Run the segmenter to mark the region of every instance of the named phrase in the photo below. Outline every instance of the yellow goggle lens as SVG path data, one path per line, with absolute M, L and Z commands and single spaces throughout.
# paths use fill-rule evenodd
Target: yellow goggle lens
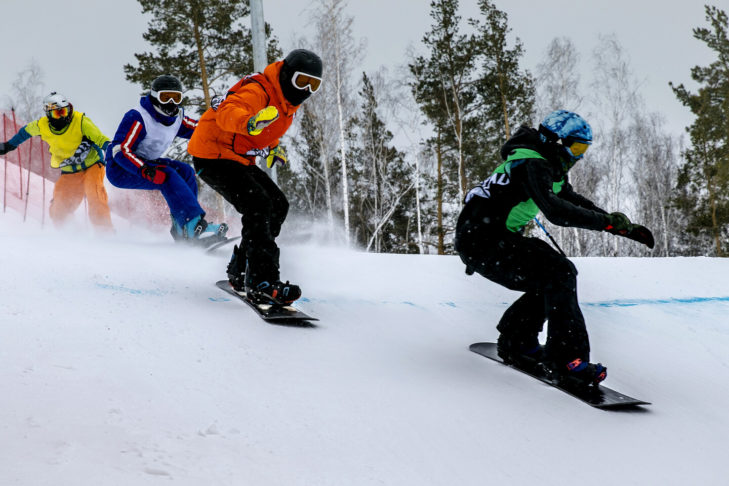
M 569 148 L 573 155 L 577 157 L 583 155 L 587 150 L 589 146 L 589 144 L 582 143 L 580 142 L 574 142 L 573 144 L 569 146 Z

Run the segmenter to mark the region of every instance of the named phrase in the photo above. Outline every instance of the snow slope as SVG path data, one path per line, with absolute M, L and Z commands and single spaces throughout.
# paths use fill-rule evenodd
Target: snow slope
M 282 252 L 283 277 L 301 283 L 307 298 L 298 305 L 321 319 L 315 329 L 268 325 L 213 285 L 223 275 L 229 252 L 206 255 L 198 249 L 175 246 L 166 236 L 123 231 L 103 241 L 87 234 L 71 235 L 20 224 L 10 212 L 0 216 L 0 485 L 397 485 L 728 484 L 727 437 L 729 430 L 729 260 L 702 258 L 648 259 L 578 259 L 580 295 L 593 344 L 593 359 L 609 365 L 608 386 L 654 403 L 639 412 L 600 411 L 468 351 L 470 343 L 495 339 L 497 318 L 517 295 L 477 276 L 467 277 L 457 257 L 375 255 L 327 247 L 284 244 Z

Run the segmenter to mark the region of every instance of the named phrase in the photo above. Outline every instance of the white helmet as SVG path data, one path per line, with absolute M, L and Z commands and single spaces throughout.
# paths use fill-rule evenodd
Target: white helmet
M 53 109 L 61 108 L 71 106 L 65 96 L 54 91 L 53 91 L 43 99 L 43 103 L 44 109 L 47 112 Z

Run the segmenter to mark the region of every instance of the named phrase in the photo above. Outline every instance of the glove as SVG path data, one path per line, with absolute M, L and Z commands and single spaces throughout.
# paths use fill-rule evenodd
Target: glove
M 269 169 L 278 162 L 281 166 L 285 166 L 287 162 L 287 155 L 285 151 L 281 145 L 277 145 L 277 146 L 270 150 L 268 155 L 266 158 L 266 164 Z
M 247 130 L 250 135 L 254 136 L 258 135 L 268 126 L 278 119 L 278 110 L 273 106 L 267 106 L 267 107 L 258 112 L 257 114 L 249 119 L 247 125 Z
M 609 221 L 608 225 L 603 230 L 613 233 L 622 234 L 629 232 L 633 226 L 629 218 L 624 214 L 620 212 L 614 212 L 607 215 Z
M 14 150 L 18 147 L 7 142 L 2 143 L 1 141 L 0 144 L 0 155 L 4 155 L 9 152 Z
M 88 155 L 92 147 L 91 143 L 88 139 L 84 139 L 75 152 L 72 156 L 62 161 L 59 165 L 59 167 L 63 167 L 69 165 L 82 164 Z
M 163 171 L 166 166 L 162 165 L 154 166 L 145 164 L 141 168 L 141 176 L 146 179 L 153 183 L 158 185 L 162 184 L 166 181 L 167 177 L 166 173 Z

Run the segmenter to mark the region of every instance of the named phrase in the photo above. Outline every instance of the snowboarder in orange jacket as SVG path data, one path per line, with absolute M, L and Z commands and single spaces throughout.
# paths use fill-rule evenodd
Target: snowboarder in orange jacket
M 279 263 L 279 249 L 275 241 L 288 212 L 288 201 L 274 181 L 256 165 L 256 157 L 264 157 L 269 168 L 278 163 L 284 166 L 287 162 L 287 154 L 278 142 L 291 125 L 296 111 L 303 102 L 320 88 L 322 80 L 322 62 L 318 55 L 308 50 L 298 49 L 288 54 L 285 59 L 268 65 L 263 72 L 247 76 L 231 87 L 224 98 L 214 100 L 211 107 L 202 116 L 188 146 L 188 152 L 192 155 L 196 170 L 204 181 L 219 193 L 241 213 L 242 227 L 241 245 L 235 247 L 227 271 L 232 287 L 257 301 L 291 303 L 302 295 L 299 286 L 280 280 Z

